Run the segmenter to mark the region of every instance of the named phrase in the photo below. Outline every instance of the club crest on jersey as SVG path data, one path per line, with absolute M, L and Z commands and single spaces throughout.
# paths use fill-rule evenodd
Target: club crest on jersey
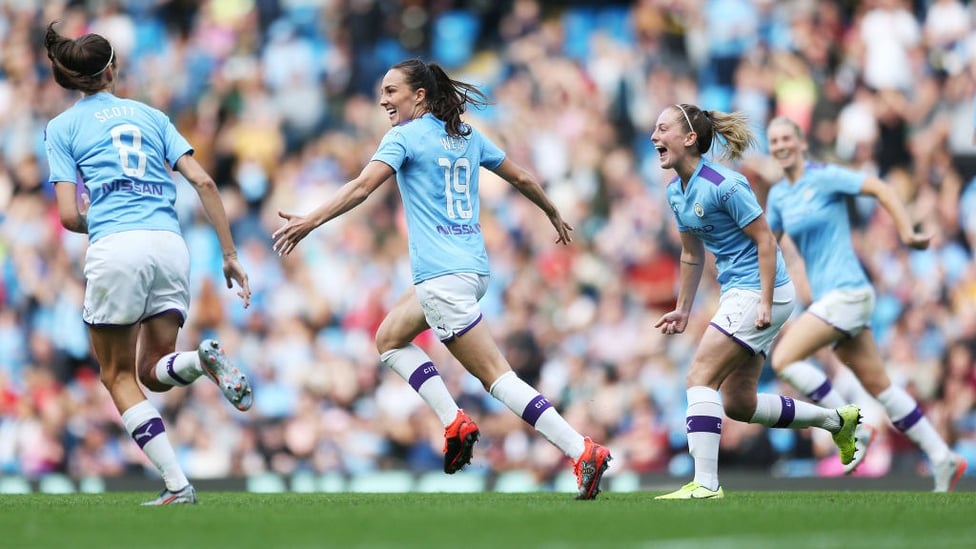
M 802 197 L 804 201 L 810 201 L 813 197 L 815 193 L 813 189 L 807 188 L 809 189 L 804 190 Z
M 703 218 L 705 213 L 703 207 L 700 203 L 695 203 L 693 208 L 695 215 L 699 217 L 699 218 Z

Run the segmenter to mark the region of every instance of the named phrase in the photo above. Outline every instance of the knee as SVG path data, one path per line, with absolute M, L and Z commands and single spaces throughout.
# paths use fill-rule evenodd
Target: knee
M 729 395 L 723 395 L 723 405 L 727 417 L 734 420 L 749 423 L 755 413 L 756 403 L 755 396 L 752 398 L 743 398 L 741 395 L 731 394 Z

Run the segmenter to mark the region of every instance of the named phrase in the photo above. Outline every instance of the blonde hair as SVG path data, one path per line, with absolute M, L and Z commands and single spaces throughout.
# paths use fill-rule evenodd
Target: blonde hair
M 712 110 L 703 110 L 694 105 L 684 104 L 675 104 L 674 107 L 682 114 L 689 131 L 696 134 L 696 149 L 700 157 L 708 152 L 716 135 L 723 137 L 725 150 L 722 155 L 722 159 L 731 160 L 741 158 L 743 154 L 748 148 L 757 144 L 756 136 L 749 125 L 747 116 L 742 112 L 738 111 L 730 113 Z

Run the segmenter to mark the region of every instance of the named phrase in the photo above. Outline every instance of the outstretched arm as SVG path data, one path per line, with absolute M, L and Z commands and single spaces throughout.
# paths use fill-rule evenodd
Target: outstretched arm
M 867 177 L 862 185 L 861 194 L 875 197 L 894 220 L 902 242 L 907 246 L 917 249 L 923 249 L 927 248 L 932 237 L 932 234 L 926 234 L 916 231 L 905 206 L 892 187 L 876 177 Z
M 360 204 L 387 179 L 394 174 L 394 169 L 382 161 L 371 161 L 365 166 L 360 175 L 343 185 L 331 199 L 306 215 L 291 214 L 279 211 L 279 216 L 286 220 L 285 224 L 273 233 L 273 249 L 281 256 L 288 255 L 303 238 L 316 228 L 336 217 L 345 213 Z
M 568 244 L 571 240 L 570 232 L 574 228 L 563 220 L 555 205 L 551 202 L 536 178 L 526 170 L 510 159 L 507 158 L 493 171 L 503 178 L 541 209 L 545 213 L 556 230 L 558 235 L 556 243 Z

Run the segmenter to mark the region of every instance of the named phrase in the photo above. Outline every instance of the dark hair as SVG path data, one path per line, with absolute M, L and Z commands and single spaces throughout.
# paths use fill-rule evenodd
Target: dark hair
M 704 155 L 711 147 L 716 134 L 722 136 L 725 142 L 725 151 L 722 158 L 733 159 L 740 158 L 746 149 L 756 144 L 756 138 L 749 126 L 747 116 L 741 112 L 728 113 L 714 110 L 702 110 L 695 105 L 683 104 L 676 104 L 672 106 L 679 113 L 678 119 L 680 123 L 689 127 L 689 132 L 695 132 L 697 136 L 696 147 L 699 155 Z
M 44 40 L 48 57 L 52 63 L 54 79 L 62 87 L 87 93 L 95 93 L 105 88 L 107 83 L 104 75 L 107 68 L 115 65 L 114 49 L 107 39 L 97 34 L 87 34 L 73 40 L 65 37 L 55 31 L 54 26 L 60 21 L 54 21 L 48 25 Z
M 471 128 L 461 121 L 461 114 L 465 112 L 467 104 L 481 107 L 489 103 L 486 96 L 474 86 L 464 82 L 451 79 L 441 66 L 435 63 L 427 63 L 419 59 L 412 59 L 400 62 L 390 67 L 401 71 L 404 75 L 406 83 L 414 90 L 422 88 L 426 90 L 426 99 L 427 107 L 434 116 L 445 122 L 446 130 L 450 137 L 462 137 L 471 134 Z

